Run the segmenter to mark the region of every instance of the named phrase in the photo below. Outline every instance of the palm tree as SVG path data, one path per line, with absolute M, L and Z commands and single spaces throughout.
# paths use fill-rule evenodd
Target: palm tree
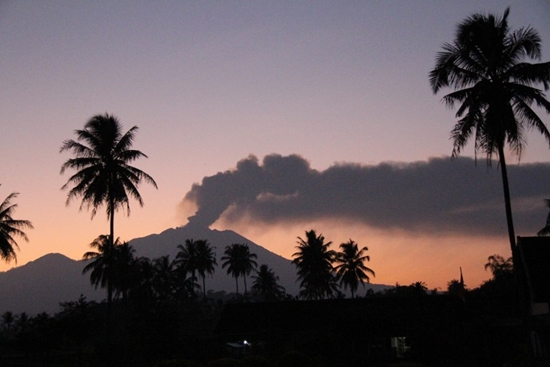
M 78 197 L 82 198 L 80 208 L 92 209 L 91 216 L 93 218 L 101 206 L 106 205 L 107 216 L 110 221 L 110 246 L 114 248 L 114 214 L 119 209 L 124 209 L 129 216 L 130 212 L 129 197 L 135 198 L 142 207 L 144 202 L 137 188 L 142 181 L 152 184 L 157 189 L 156 181 L 146 173 L 130 165 L 130 163 L 138 159 L 147 156 L 140 151 L 131 149 L 138 127 L 134 126 L 123 135 L 122 126 L 116 117 L 107 114 L 93 116 L 85 125 L 83 130 L 75 130 L 76 140 L 69 139 L 63 142 L 60 152 L 69 151 L 73 152 L 76 157 L 67 160 L 61 167 L 61 175 L 68 169 L 73 169 L 77 171 L 69 179 L 62 189 L 68 189 L 70 185 L 74 186 L 69 190 L 66 204 Z
M 509 9 L 506 9 L 502 18 L 498 18 L 493 15 L 474 14 L 459 24 L 454 42 L 444 44 L 443 50 L 437 54 L 435 66 L 430 73 L 430 83 L 434 93 L 445 87 L 456 89 L 442 99 L 451 108 L 459 104 L 455 117 L 460 118 L 450 134 L 454 144 L 452 156 L 457 156 L 472 137 L 475 143 L 475 151 L 486 154 L 488 166 L 494 154 L 498 156 L 502 179 L 509 240 L 512 254 L 516 254 L 516 247 L 509 188 L 504 150 L 506 142 L 519 159 L 525 144 L 525 131 L 532 128 L 537 129 L 550 143 L 550 133 L 544 123 L 530 107 L 533 103 L 550 113 L 550 103 L 545 98 L 545 94 L 535 86 L 541 84 L 548 90 L 550 83 L 550 62 L 533 64 L 523 61 L 527 59 L 541 60 L 541 40 L 537 32 L 530 27 L 511 32 L 508 25 Z
M 351 292 L 351 296 L 353 299 L 359 284 L 364 285 L 365 282 L 370 282 L 370 278 L 368 274 L 375 276 L 374 271 L 363 264 L 367 261 L 370 261 L 370 256 L 365 254 L 368 249 L 366 246 L 359 250 L 357 243 L 350 239 L 349 242 L 340 244 L 341 252 L 338 252 L 335 257 L 335 261 L 338 265 L 334 268 L 340 280 L 340 284 L 344 286 L 345 289 L 349 288 Z
M 120 243 L 119 239 L 116 240 L 113 249 L 110 245 L 110 239 L 108 235 L 99 235 L 89 246 L 97 250 L 87 252 L 83 255 L 83 259 L 88 260 L 93 260 L 84 267 L 83 274 L 90 272 L 90 282 L 96 287 L 107 288 L 107 297 L 109 303 L 113 298 L 126 297 L 128 292 L 137 278 L 138 266 L 135 256 L 135 250 L 128 242 Z
M 546 223 L 545 227 L 544 227 L 539 231 L 537 233 L 538 236 L 546 236 L 550 235 L 550 211 L 547 216 Z M 550 199 L 544 199 L 546 205 L 550 210 Z
M 265 301 L 271 301 L 281 299 L 285 293 L 285 288 L 278 284 L 279 277 L 275 275 L 273 269 L 270 269 L 267 264 L 262 264 L 256 272 L 256 275 L 252 277 L 254 279 L 252 287 L 253 292 Z
M 203 290 L 203 296 L 206 297 L 205 282 L 206 273 L 211 274 L 214 272 L 214 265 L 217 265 L 215 254 L 207 241 L 208 240 L 199 240 L 187 239 L 184 245 L 177 245 L 178 252 L 176 256 L 175 264 L 179 279 L 187 283 L 192 282 L 194 286 L 197 279 L 196 275 L 197 271 L 202 278 Z M 186 273 L 191 273 L 191 278 L 187 278 Z M 192 286 L 193 292 L 195 287 Z
M 154 299 L 154 291 L 152 281 L 154 270 L 152 260 L 146 257 L 139 257 L 134 260 L 132 283 L 130 288 L 128 291 L 129 297 L 133 300 L 140 303 L 146 303 L 149 301 Z
M 129 291 L 135 283 L 138 276 L 139 266 L 137 262 L 138 260 L 135 256 L 135 250 L 127 241 L 114 247 L 114 256 L 113 260 L 114 272 L 114 296 L 117 297 L 122 296 L 123 299 L 127 297 Z
M 310 299 L 321 299 L 332 296 L 337 290 L 337 286 L 332 266 L 335 256 L 335 252 L 329 249 L 332 242 L 325 243 L 325 238 L 320 234 L 318 237 L 314 230 L 306 231 L 306 240 L 298 236 L 297 247 L 298 251 L 292 255 L 293 259 L 292 262 L 297 268 L 298 280 L 301 280 L 300 287 L 301 287 L 300 296 Z
M 170 300 L 175 292 L 175 284 L 176 276 L 174 270 L 174 264 L 176 263 L 170 261 L 169 255 L 165 255 L 158 258 L 153 259 L 152 263 L 153 265 L 153 273 L 152 282 L 155 293 L 160 300 L 163 301 Z
M 173 284 L 174 292 L 174 296 L 176 300 L 184 302 L 191 299 L 195 299 L 197 295 L 197 291 L 200 286 L 196 283 L 196 278 L 192 276 L 190 277 L 187 276 L 188 273 L 178 261 L 174 261 L 173 276 L 174 286 Z
M 197 242 L 192 239 L 186 239 L 184 245 L 181 244 L 177 246 L 178 251 L 176 255 L 176 265 L 181 268 L 184 273 L 191 273 L 192 278 L 196 278 L 197 264 Z
M 236 293 L 239 294 L 238 287 L 238 279 L 241 275 L 244 280 L 245 295 L 247 292 L 246 276 L 250 274 L 250 272 L 256 268 L 257 264 L 255 260 L 258 255 L 251 253 L 247 244 L 240 244 L 236 243 L 225 247 L 224 255 L 221 259 L 223 261 L 222 268 L 227 268 L 227 274 L 231 274 L 236 280 Z
M 18 196 L 18 193 L 11 193 L 0 205 L 0 258 L 8 263 L 12 260 L 17 261 L 17 260 L 14 248 L 18 250 L 18 245 L 14 238 L 16 236 L 22 237 L 27 242 L 28 238 L 23 230 L 26 229 L 32 229 L 33 227 L 30 221 L 13 219 L 12 216 L 18 204 L 12 204 L 12 200 Z
M 217 265 L 216 255 L 214 251 L 215 248 L 211 247 L 207 240 L 198 240 L 196 243 L 196 269 L 199 274 L 202 278 L 203 297 L 206 298 L 206 289 L 205 282 L 206 274 L 213 274 Z
M 107 288 L 107 297 L 109 305 L 112 301 L 115 283 L 114 266 L 114 256 L 112 253 L 115 247 L 119 245 L 119 239 L 115 241 L 114 246 L 111 246 L 112 241 L 110 239 L 109 235 L 101 235 L 88 245 L 92 248 L 97 250 L 95 251 L 88 251 L 83 256 L 83 260 L 93 260 L 86 265 L 83 269 L 83 274 L 90 272 L 90 280 L 97 290 L 98 287 Z

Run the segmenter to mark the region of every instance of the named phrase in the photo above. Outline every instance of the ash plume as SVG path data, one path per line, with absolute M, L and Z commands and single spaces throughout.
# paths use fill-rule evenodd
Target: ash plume
M 194 184 L 183 200 L 183 204 L 194 204 L 197 208 L 195 215 L 189 218 L 189 224 L 205 227 L 210 226 L 222 216 L 230 223 L 246 217 L 253 221 L 268 223 L 305 222 L 321 219 L 349 220 L 385 230 L 397 229 L 409 231 L 418 231 L 493 234 L 501 233 L 506 225 L 500 172 L 496 162 L 491 168 L 470 158 L 462 157 L 452 159 L 448 157 L 432 158 L 426 161 L 407 163 L 386 162 L 375 165 L 363 165 L 351 163 L 335 164 L 323 171 L 312 169 L 308 161 L 299 155 L 284 156 L 273 154 L 264 157 L 262 163 L 253 155 L 239 161 L 235 168 L 204 178 L 200 184 Z M 547 214 L 543 199 L 550 198 L 550 163 L 533 163 L 508 166 L 515 224 L 519 235 L 533 235 L 542 226 Z

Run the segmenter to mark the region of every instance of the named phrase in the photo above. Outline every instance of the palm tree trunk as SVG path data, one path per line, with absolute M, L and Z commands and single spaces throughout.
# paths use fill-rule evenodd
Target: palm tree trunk
M 236 281 L 236 291 L 237 295 L 239 295 L 238 286 L 238 277 L 235 277 Z
M 513 262 L 513 270 L 515 283 L 516 301 L 517 303 L 515 307 L 520 314 L 524 314 L 528 308 L 525 297 L 524 284 L 520 275 L 523 271 L 522 265 L 515 238 L 515 234 L 512 216 L 511 202 L 507 172 L 506 164 L 504 154 L 503 145 L 499 147 L 499 162 L 501 166 L 501 170 L 505 203 L 506 216 L 507 222 L 509 239 Z
M 107 306 L 106 325 L 107 329 L 106 336 L 106 340 L 107 348 L 111 348 L 112 319 L 112 309 L 113 287 L 112 281 L 113 275 L 113 266 L 114 244 L 114 200 L 111 194 L 109 200 L 110 240 L 109 238 L 108 260 L 107 258 L 109 269 L 108 268 L 107 291 Z
M 112 275 L 113 277 L 112 271 L 114 248 L 114 201 L 112 197 L 109 200 L 110 230 L 109 253 L 109 257 L 108 261 L 111 268 L 110 273 L 111 273 L 109 279 L 107 279 L 107 299 L 109 308 L 112 303 L 113 288 L 112 281 Z
M 512 215 L 511 202 L 509 186 L 507 174 L 507 168 L 504 155 L 504 151 L 503 146 L 499 146 L 499 162 L 501 167 L 501 171 L 505 204 L 506 217 L 507 223 L 510 246 L 513 257 L 515 261 L 516 247 L 515 234 Z

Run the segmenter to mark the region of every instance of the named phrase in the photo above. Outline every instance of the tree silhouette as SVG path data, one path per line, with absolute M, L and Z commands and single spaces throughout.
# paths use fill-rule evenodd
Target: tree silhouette
M 129 291 L 133 286 L 136 281 L 138 269 L 137 260 L 135 256 L 135 249 L 127 242 L 115 246 L 113 263 L 114 269 L 114 296 L 119 297 L 126 298 Z
M 190 273 L 193 279 L 196 279 L 197 264 L 198 260 L 197 249 L 197 242 L 192 239 L 186 239 L 185 244 L 181 244 L 177 246 L 178 251 L 176 255 L 175 264 L 185 273 Z
M 513 257 L 505 258 L 497 254 L 487 257 L 487 262 L 484 266 L 485 270 L 489 270 L 492 274 L 492 278 L 482 283 L 476 290 L 476 292 L 490 298 L 499 300 L 499 303 L 503 303 L 516 304 L 516 300 L 514 300 L 517 291 L 516 284 L 517 280 L 514 273 L 514 266 Z M 502 304 L 497 307 L 501 309 Z
M 206 298 L 206 287 L 205 282 L 206 274 L 213 274 L 217 265 L 216 256 L 214 249 L 208 242 L 209 241 L 202 239 L 204 240 L 198 240 L 196 244 L 196 253 L 197 257 L 196 262 L 196 269 L 202 279 L 203 297 Z
M 466 289 L 464 283 L 456 279 L 453 279 L 447 283 L 447 293 L 450 295 L 457 297 L 461 299 L 464 299 Z
M 18 333 L 22 333 L 26 331 L 29 327 L 30 319 L 29 315 L 25 312 L 21 312 L 20 314 L 16 316 L 15 325 L 15 327 Z
M 306 240 L 298 236 L 297 247 L 298 251 L 292 255 L 293 259 L 292 262 L 297 268 L 298 280 L 300 280 L 300 296 L 309 299 L 321 299 L 332 296 L 337 291 L 337 286 L 334 274 L 332 263 L 335 257 L 335 252 L 329 249 L 332 242 L 325 243 L 325 238 L 321 235 L 317 236 L 314 230 L 306 231 Z
M 513 258 L 509 257 L 508 259 L 504 259 L 501 255 L 496 254 L 489 256 L 487 262 L 484 266 L 485 270 L 490 270 L 493 275 L 495 279 L 503 277 L 507 277 L 513 275 Z
M 5 311 L 2 315 L 2 324 L 4 327 L 6 331 L 6 338 L 9 340 L 11 337 L 11 330 L 12 326 L 15 321 L 15 317 L 12 311 Z
M 457 156 L 472 137 L 475 143 L 475 152 L 483 152 L 487 157 L 488 166 L 494 153 L 498 156 L 502 179 L 509 240 L 513 257 L 516 253 L 515 237 L 505 156 L 505 145 L 508 144 L 512 151 L 520 157 L 525 144 L 525 131 L 531 128 L 538 130 L 550 142 L 550 133 L 544 123 L 530 107 L 533 103 L 550 113 L 550 104 L 541 90 L 535 86 L 542 84 L 547 91 L 550 84 L 550 62 L 533 64 L 523 61 L 527 59 L 541 60 L 541 40 L 537 32 L 530 27 L 511 32 L 508 25 L 509 9 L 506 9 L 501 19 L 492 15 L 474 14 L 459 24 L 454 42 L 444 44 L 443 51 L 437 53 L 435 67 L 430 73 L 430 83 L 434 93 L 447 87 L 456 89 L 442 99 L 451 108 L 459 104 L 455 117 L 460 118 L 451 132 L 451 137 L 454 143 L 453 156 Z
M 113 243 L 108 235 L 101 235 L 88 245 L 92 248 L 97 250 L 95 251 L 88 251 L 83 256 L 83 260 L 92 260 L 83 269 L 83 274 L 90 272 L 90 282 L 97 289 L 99 287 L 107 289 L 107 297 L 109 304 L 112 300 L 114 291 L 115 281 L 114 249 L 120 244 L 118 239 L 111 245 Z
M 217 265 L 216 256 L 214 249 L 207 240 L 203 239 L 199 240 L 187 239 L 184 245 L 177 245 L 178 252 L 176 256 L 176 264 L 180 272 L 187 273 L 191 273 L 193 279 L 196 281 L 196 272 L 200 275 L 202 279 L 203 296 L 206 297 L 205 280 L 207 274 L 213 274 Z
M 153 263 L 149 258 L 145 257 L 136 258 L 132 267 L 131 285 L 128 291 L 128 295 L 131 299 L 145 305 L 149 303 L 153 303 L 155 297 L 152 280 L 154 273 Z
M 175 287 L 176 279 L 174 269 L 174 262 L 170 262 L 169 255 L 165 255 L 158 258 L 153 259 L 152 263 L 153 265 L 153 272 L 152 283 L 155 294 L 162 301 L 167 301 L 171 299 L 175 291 Z
M 119 209 L 124 209 L 129 216 L 130 212 L 129 197 L 135 198 L 142 207 L 144 202 L 137 188 L 142 181 L 152 184 L 157 189 L 156 183 L 153 178 L 144 172 L 130 165 L 133 161 L 147 156 L 140 151 L 131 149 L 138 127 L 134 126 L 123 135 L 121 125 L 117 118 L 111 115 L 106 114 L 93 116 L 85 125 L 83 130 L 75 130 L 76 140 L 69 139 L 63 142 L 60 152 L 71 151 L 76 156 L 67 160 L 61 167 L 61 175 L 67 170 L 72 169 L 76 171 L 61 189 L 67 189 L 72 186 L 68 194 L 66 204 L 78 197 L 82 198 L 80 208 L 92 209 L 91 216 L 95 216 L 97 209 L 104 205 L 106 206 L 107 216 L 110 221 L 110 247 L 114 248 L 114 214 Z M 107 302 L 111 304 L 111 292 Z M 109 257 L 112 251 L 105 252 Z
M 178 263 L 174 261 L 175 265 L 173 271 L 173 279 L 175 283 L 173 286 L 174 290 L 174 294 L 175 299 L 184 302 L 191 299 L 195 299 L 197 295 L 196 293 L 199 287 L 200 287 L 197 283 L 195 277 L 188 277 L 187 274 L 188 274 Z
M 224 256 L 220 259 L 223 261 L 222 268 L 227 268 L 227 274 L 231 274 L 236 280 L 236 293 L 239 294 L 238 287 L 238 278 L 242 275 L 244 282 L 244 293 L 247 294 L 247 289 L 246 276 L 250 274 L 252 270 L 256 269 L 257 264 L 255 260 L 258 255 L 251 253 L 247 244 L 241 244 L 235 243 L 225 247 Z
M 90 272 L 90 282 L 96 287 L 107 288 L 108 299 L 119 298 L 119 297 L 126 298 L 130 290 L 134 287 L 138 281 L 140 268 L 138 259 L 134 256 L 135 250 L 128 242 L 120 243 L 119 239 L 116 240 L 113 249 L 110 245 L 110 239 L 108 235 L 99 235 L 89 246 L 97 250 L 87 252 L 83 255 L 83 259 L 92 261 L 85 266 L 83 270 L 83 274 Z
M 11 193 L 0 205 L 0 258 L 8 263 L 12 260 L 17 261 L 17 260 L 14 248 L 19 249 L 18 245 L 14 238 L 16 235 L 22 238 L 28 242 L 28 238 L 23 230 L 26 229 L 32 229 L 33 227 L 30 221 L 13 219 L 12 216 L 18 204 L 12 204 L 12 200 L 18 196 L 18 193 Z
M 280 299 L 284 297 L 285 291 L 284 287 L 278 284 L 279 277 L 275 275 L 273 269 L 270 269 L 267 264 L 262 264 L 256 272 L 256 275 L 252 277 L 253 279 L 252 291 L 261 299 L 265 301 L 272 301 Z
M 369 249 L 365 246 L 359 250 L 357 243 L 350 239 L 347 243 L 342 243 L 340 246 L 341 252 L 336 253 L 335 260 L 336 264 L 335 269 L 341 284 L 345 289 L 350 288 L 352 298 L 354 298 L 359 285 L 359 284 L 364 285 L 365 282 L 370 282 L 370 278 L 368 274 L 375 276 L 374 271 L 363 264 L 367 261 L 370 261 L 370 257 L 364 253 Z

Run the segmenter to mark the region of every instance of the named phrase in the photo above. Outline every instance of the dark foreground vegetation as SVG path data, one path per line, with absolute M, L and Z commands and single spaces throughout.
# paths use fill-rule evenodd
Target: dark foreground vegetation
M 109 303 L 91 302 L 82 297 L 78 300 L 60 304 L 60 312 L 52 316 L 41 314 L 35 316 L 3 314 L 0 341 L 0 366 L 218 366 L 397 366 L 548 366 L 550 361 L 532 358 L 531 330 L 535 329 L 547 338 L 550 332 L 548 323 L 520 318 L 514 291 L 514 279 L 510 261 L 493 255 L 487 264 L 494 277 L 472 291 L 457 286 L 458 281 L 451 281 L 446 293 L 429 291 L 422 281 L 404 287 L 397 285 L 380 292 L 369 291 L 353 299 L 298 300 L 290 297 L 277 301 L 263 302 L 252 293 L 243 295 L 208 292 L 205 299 L 199 292 L 195 298 L 180 301 L 135 294 L 114 301 L 109 312 Z

